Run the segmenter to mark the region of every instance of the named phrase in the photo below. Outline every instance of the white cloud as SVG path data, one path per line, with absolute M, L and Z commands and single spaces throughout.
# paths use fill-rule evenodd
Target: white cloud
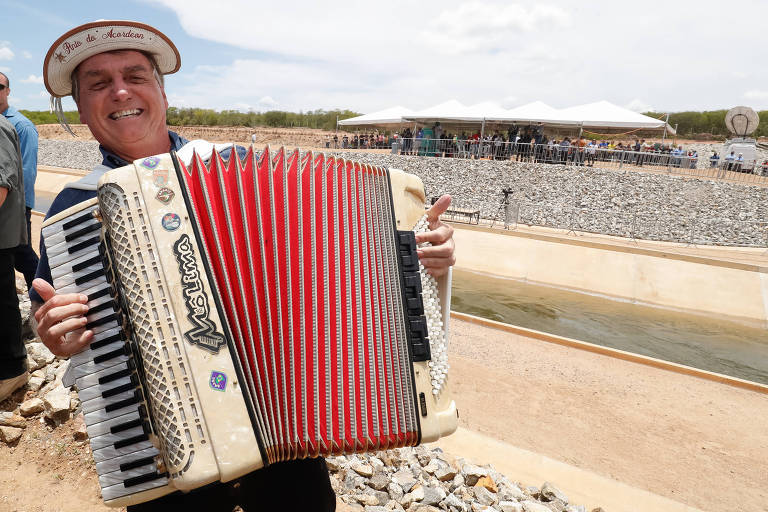
M 6 66 L 0 66 L 0 72 L 7 73 L 9 73 L 11 70 L 11 68 Z
M 33 55 L 28 51 L 22 51 L 22 57 L 26 59 L 32 59 L 33 57 Z
M 768 100 L 768 90 L 750 90 L 745 92 L 743 96 L 748 99 L 757 100 Z
M 42 75 L 40 76 L 36 76 L 32 74 L 30 74 L 27 78 L 19 80 L 23 83 L 28 83 L 41 84 L 41 85 L 44 83 Z
M 185 64 L 177 78 L 169 77 L 168 96 L 172 104 L 209 108 L 295 109 L 346 108 L 368 112 L 400 104 L 417 110 L 454 97 L 467 105 L 492 100 L 511 107 L 538 99 L 559 108 L 603 99 L 641 111 L 654 107 L 662 111 L 698 110 L 727 107 L 747 99 L 760 99 L 759 90 L 768 80 L 768 69 L 753 65 L 759 58 L 761 22 L 768 14 L 768 4 L 750 2 L 753 15 L 740 20 L 740 29 L 728 32 L 728 45 L 722 45 L 722 22 L 694 0 L 646 0 L 641 10 L 634 5 L 600 0 L 577 3 L 566 0 L 442 0 L 438 2 L 389 1 L 385 6 L 375 2 L 331 3 L 301 0 L 271 4 L 267 15 L 253 0 L 222 0 L 221 8 L 211 9 L 208 0 L 145 0 L 173 10 L 187 35 L 229 45 L 236 58 L 225 58 L 229 51 L 210 57 L 218 66 L 204 66 L 183 54 Z M 671 31 L 663 20 L 686 19 Z M 681 55 L 664 48 L 696 48 Z M 278 107 L 261 102 L 268 96 Z
M 523 4 L 480 1 L 472 1 L 461 4 L 455 9 L 447 9 L 442 12 L 430 23 L 424 33 L 424 39 L 435 48 L 452 52 L 501 52 L 509 53 L 516 50 L 520 42 L 516 36 L 522 35 L 535 31 L 544 32 L 569 25 L 570 19 L 565 10 L 551 5 L 533 4 L 530 8 Z
M 652 106 L 637 98 L 635 98 L 625 105 L 625 108 L 637 112 L 650 112 L 655 111 Z
M 15 54 L 14 53 L 9 47 L 5 46 L 0 46 L 0 60 L 13 60 Z

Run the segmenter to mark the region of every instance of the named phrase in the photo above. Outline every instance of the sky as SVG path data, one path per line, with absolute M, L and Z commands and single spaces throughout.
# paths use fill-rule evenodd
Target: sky
M 743 0 L 733 9 L 723 2 L 676 0 L 634 2 L 599 0 L 566 1 L 466 0 L 359 2 L 224 0 L 146 0 L 96 1 L 0 0 L 0 68 L 11 80 L 10 104 L 20 109 L 45 110 L 50 103 L 42 81 L 42 63 L 49 46 L 66 31 L 78 25 L 99 19 L 128 19 L 150 24 L 172 39 L 182 55 L 181 71 L 166 77 L 166 91 L 170 106 L 242 111 L 344 109 L 368 113 L 398 105 L 417 110 L 455 98 L 466 105 L 491 101 L 509 109 L 538 99 L 558 109 L 603 100 L 637 111 L 669 112 L 724 109 L 743 104 L 758 110 L 768 109 L 768 51 L 763 26 L 768 14 L 768 1 Z M 63 103 L 66 110 L 76 109 L 70 98 Z

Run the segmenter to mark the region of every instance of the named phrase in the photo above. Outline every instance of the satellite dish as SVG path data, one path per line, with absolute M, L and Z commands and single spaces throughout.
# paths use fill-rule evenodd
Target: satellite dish
M 751 134 L 756 130 L 759 123 L 759 117 L 757 113 L 749 107 L 743 106 L 738 106 L 731 109 L 726 113 L 725 120 L 725 124 L 727 128 L 731 133 L 740 137 L 745 137 Z

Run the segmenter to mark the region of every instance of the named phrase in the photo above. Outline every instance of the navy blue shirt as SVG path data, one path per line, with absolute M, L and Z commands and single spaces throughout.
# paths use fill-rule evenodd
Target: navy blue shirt
M 97 197 L 97 191 L 69 188 L 65 188 L 56 197 L 46 215 L 45 220 L 79 203 Z M 40 242 L 40 258 L 35 278 L 41 278 L 52 284 L 52 278 L 44 242 L 41 233 Z M 114 169 L 126 166 L 132 163 L 123 159 L 100 145 L 99 149 L 103 156 L 102 165 Z M 169 129 L 168 133 L 171 144 L 171 150 L 178 151 L 189 141 Z M 33 288 L 30 292 L 30 300 L 42 303 L 42 299 Z M 245 157 L 246 149 L 236 145 L 240 159 Z M 231 153 L 231 149 L 227 149 L 221 153 L 222 158 L 228 159 Z

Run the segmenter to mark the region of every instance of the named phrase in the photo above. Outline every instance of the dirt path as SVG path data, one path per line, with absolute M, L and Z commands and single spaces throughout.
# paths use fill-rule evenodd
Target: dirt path
M 768 458 L 768 396 L 658 369 L 498 331 L 460 321 L 453 321 L 450 354 L 462 426 L 521 447 L 707 511 L 737 510 L 751 512 L 768 511 L 768 473 L 765 462 Z

